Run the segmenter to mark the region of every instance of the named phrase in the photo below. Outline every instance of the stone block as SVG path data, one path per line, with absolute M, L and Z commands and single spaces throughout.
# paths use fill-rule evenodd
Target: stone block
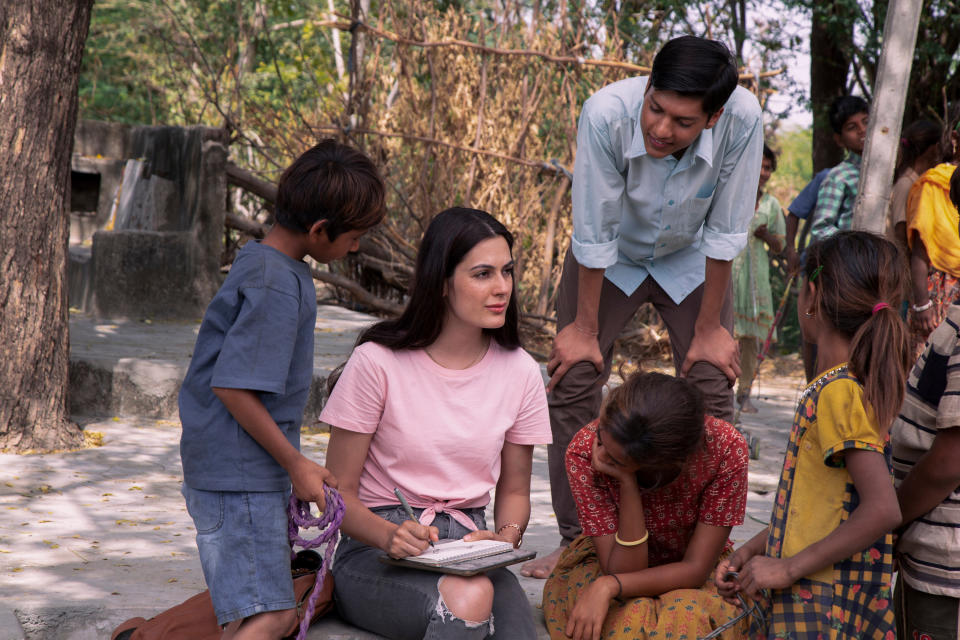
M 194 236 L 189 232 L 168 232 L 128 230 L 122 231 L 97 232 L 94 236 L 93 249 L 94 312 L 98 317 L 119 318 L 200 318 L 209 300 L 208 287 L 197 285 L 194 255 L 195 251 Z M 204 286 L 209 277 L 202 278 Z

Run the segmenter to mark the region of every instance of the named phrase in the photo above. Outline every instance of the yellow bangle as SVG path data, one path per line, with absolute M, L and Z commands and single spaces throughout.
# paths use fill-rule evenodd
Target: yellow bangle
M 638 546 L 648 541 L 649 535 L 649 530 L 647 530 L 643 536 L 639 539 L 634 541 L 626 541 L 622 540 L 619 536 L 619 532 L 615 532 L 615 539 L 616 543 L 622 546 L 629 547 Z

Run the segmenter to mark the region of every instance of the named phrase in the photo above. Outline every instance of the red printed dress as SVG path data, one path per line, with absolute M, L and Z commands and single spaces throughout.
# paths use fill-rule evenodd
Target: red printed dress
M 650 567 L 681 561 L 698 522 L 715 526 L 735 526 L 743 523 L 746 501 L 748 460 L 748 447 L 742 435 L 727 422 L 706 416 L 703 446 L 688 459 L 679 477 L 668 486 L 644 492 L 643 501 L 646 525 L 649 532 L 648 555 Z M 566 452 L 566 466 L 583 533 L 569 545 L 544 587 L 543 608 L 551 639 L 562 640 L 568 617 L 581 590 L 602 574 L 591 537 L 616 534 L 619 526 L 619 481 L 592 469 L 591 458 L 597 427 L 595 420 L 583 428 L 574 436 Z M 620 603 L 612 602 L 602 632 L 602 638 L 662 638 L 666 640 L 690 640 L 705 635 L 737 613 L 736 607 L 725 603 L 716 592 L 711 575 L 701 589 L 679 589 L 655 597 L 639 597 Z M 726 639 L 744 637 L 746 628 L 744 623 L 727 631 L 720 637 Z M 733 547 L 728 541 L 725 553 Z

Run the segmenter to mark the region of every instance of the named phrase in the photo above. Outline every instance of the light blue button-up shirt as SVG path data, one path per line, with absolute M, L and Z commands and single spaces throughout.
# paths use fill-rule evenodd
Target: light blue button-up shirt
M 587 268 L 605 268 L 605 277 L 629 296 L 650 274 L 677 305 L 704 281 L 705 257 L 729 262 L 746 246 L 748 227 L 754 212 L 762 157 L 763 131 L 759 103 L 750 91 L 737 86 L 714 127 L 703 130 L 681 157 L 654 158 L 647 155 L 640 126 L 640 114 L 648 78 L 634 77 L 605 86 L 586 101 L 580 115 L 572 191 L 573 227 L 572 250 L 578 263 Z

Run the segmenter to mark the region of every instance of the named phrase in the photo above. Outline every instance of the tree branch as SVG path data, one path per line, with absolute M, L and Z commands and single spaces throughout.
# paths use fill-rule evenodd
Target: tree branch
M 228 162 L 226 166 L 227 178 L 228 184 L 234 185 L 258 196 L 271 203 L 276 203 L 277 197 L 277 186 L 232 163 Z
M 380 298 L 371 293 L 352 280 L 342 275 L 311 268 L 312 278 L 346 290 L 358 302 L 380 311 L 395 315 L 399 315 L 403 310 L 403 306 Z

